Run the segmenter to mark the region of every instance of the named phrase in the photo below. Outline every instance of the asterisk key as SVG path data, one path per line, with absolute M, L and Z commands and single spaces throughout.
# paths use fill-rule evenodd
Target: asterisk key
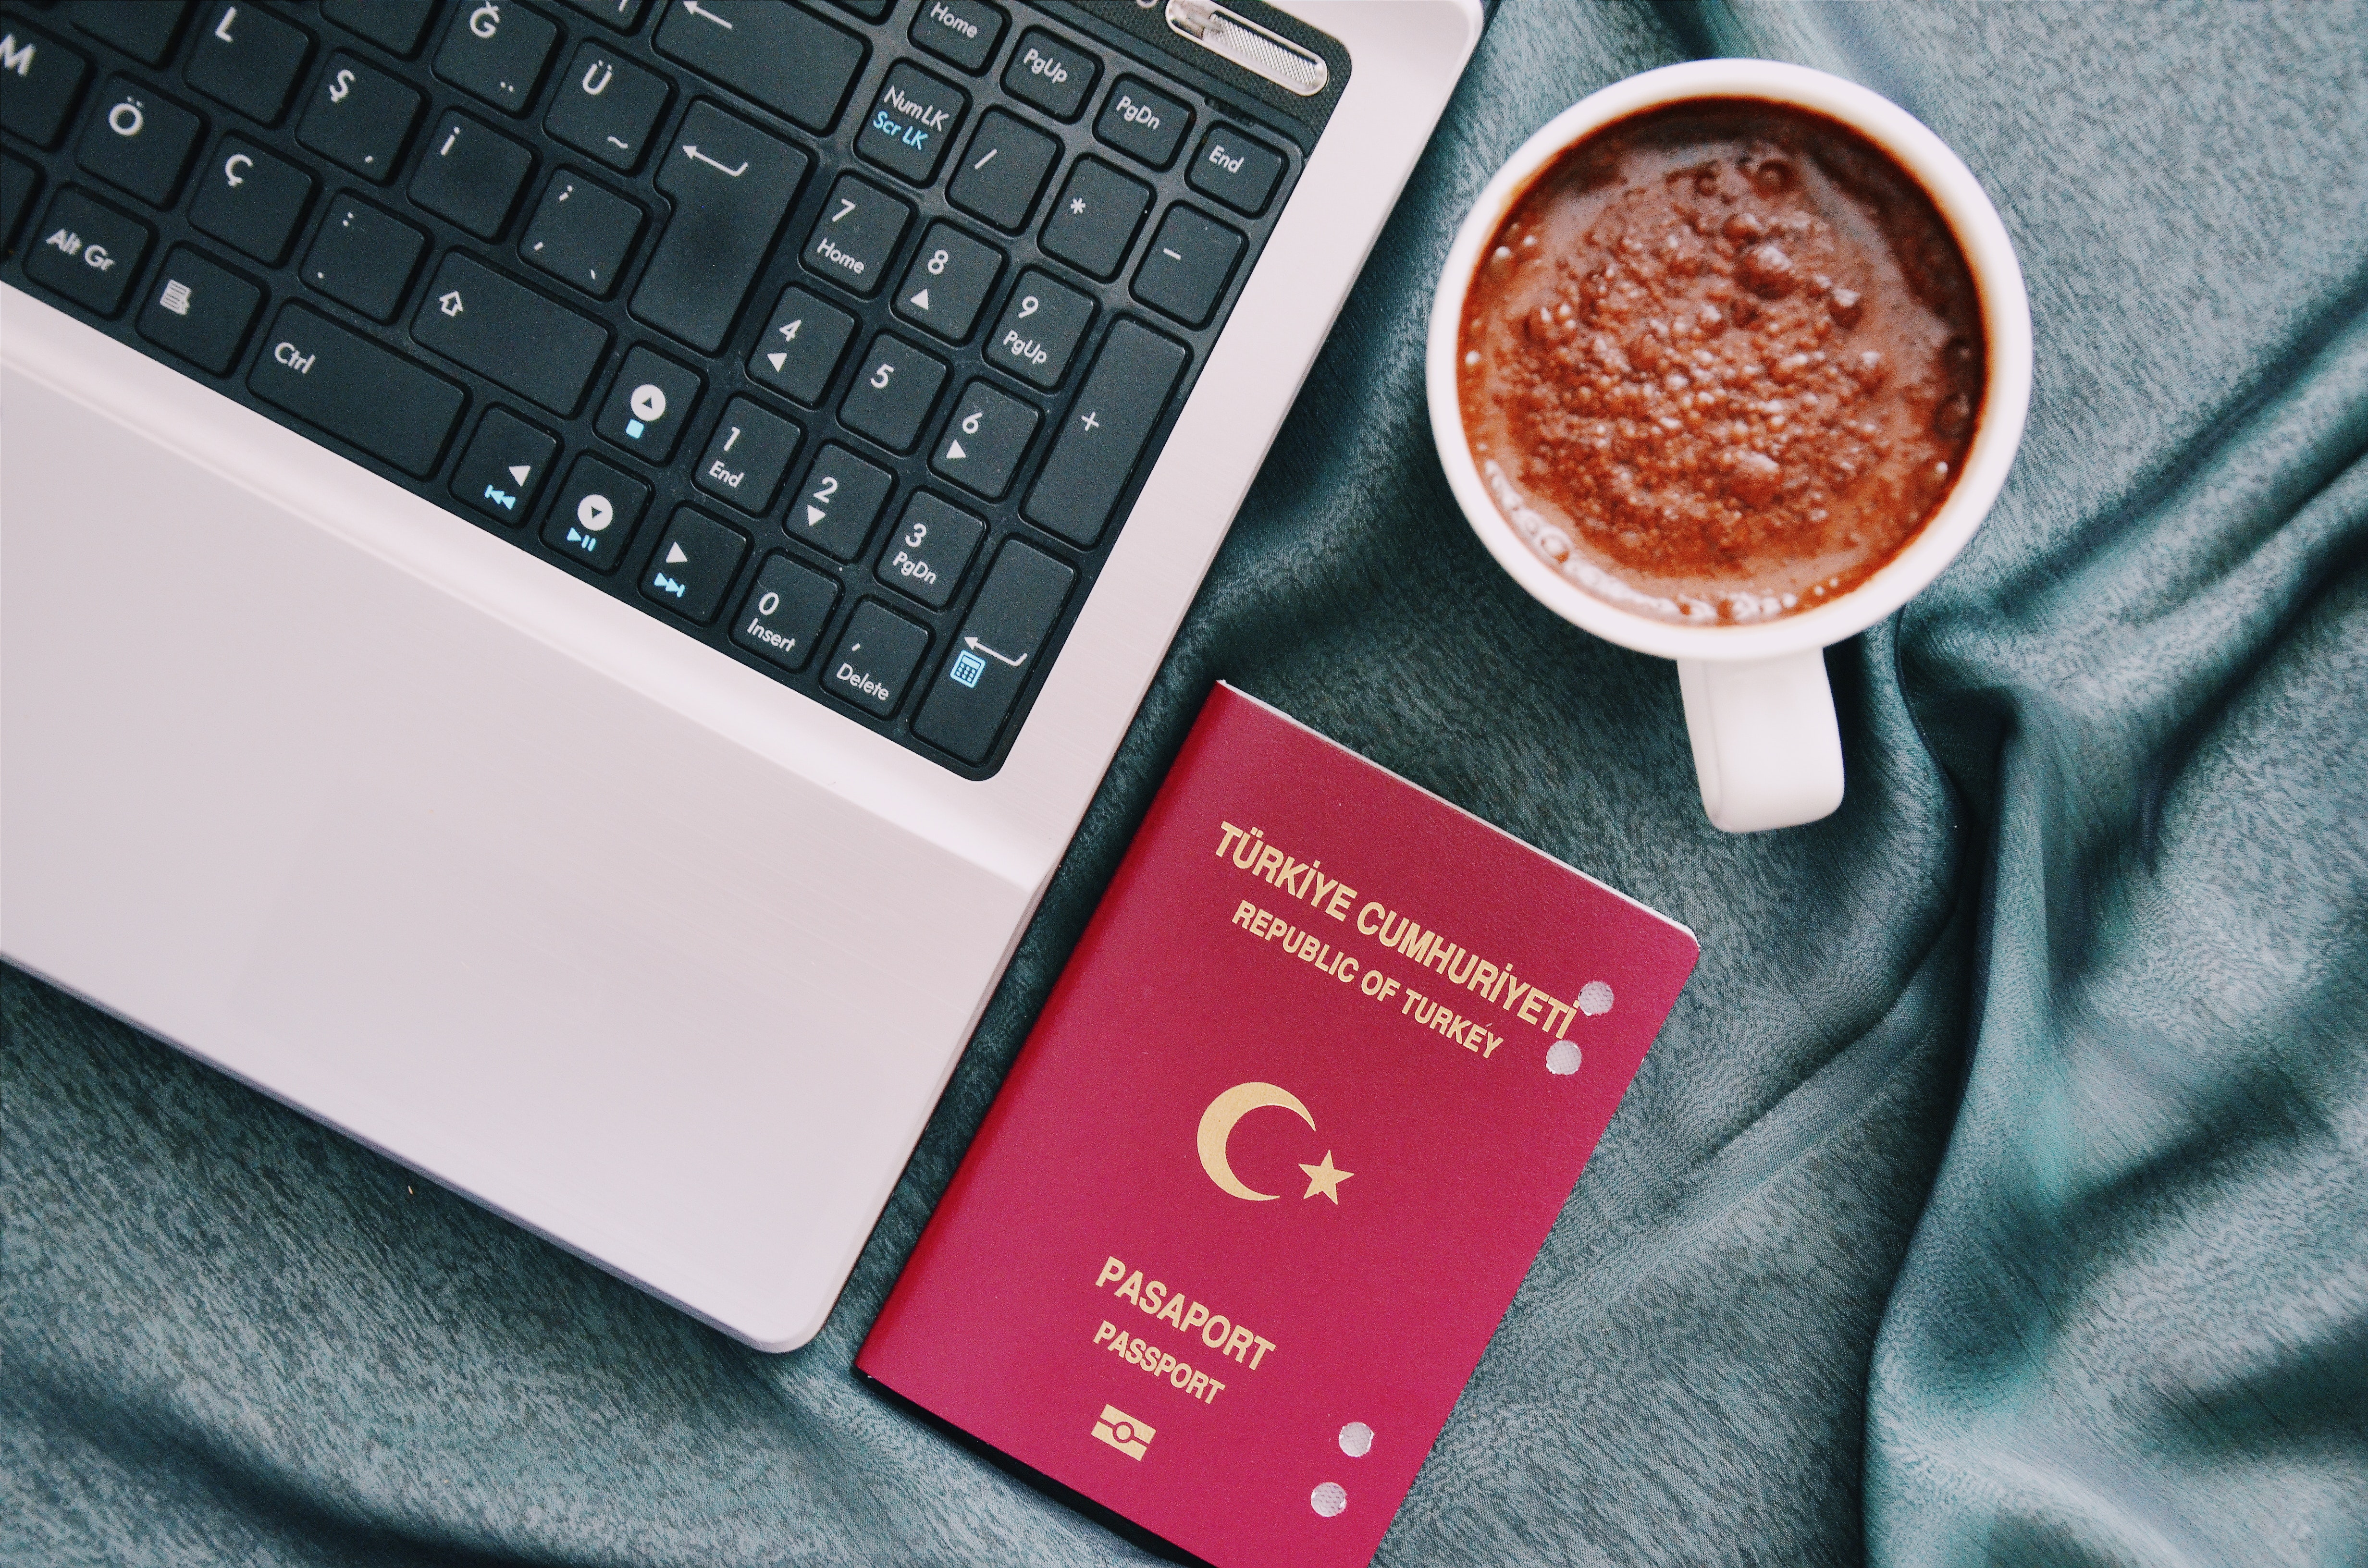
M 1073 199 L 1070 204 L 1070 210 L 1073 214 L 1082 214 L 1087 210 L 1086 203 L 1082 198 Z

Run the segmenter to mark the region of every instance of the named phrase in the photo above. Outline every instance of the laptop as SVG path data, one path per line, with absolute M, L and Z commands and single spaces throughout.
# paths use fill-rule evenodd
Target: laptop
M 1481 29 L 1479 0 L 211 0 L 0 4 L 0 954 L 761 1349 L 792 1349 L 819 1331 Z

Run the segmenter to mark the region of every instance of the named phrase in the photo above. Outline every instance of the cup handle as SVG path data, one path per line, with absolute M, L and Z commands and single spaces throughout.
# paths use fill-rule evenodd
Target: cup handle
M 1833 813 L 1843 797 L 1844 775 L 1839 728 L 1821 649 L 1814 649 L 1761 661 L 1743 663 L 1677 660 L 1682 699 L 1704 810 L 1713 825 L 1727 833 L 1756 832 L 1805 824 Z

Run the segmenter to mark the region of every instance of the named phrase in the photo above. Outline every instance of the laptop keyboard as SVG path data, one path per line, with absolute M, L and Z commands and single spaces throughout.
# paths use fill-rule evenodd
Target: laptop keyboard
M 0 6 L 0 276 L 815 700 L 969 778 L 999 767 L 1294 182 L 1348 69 L 1335 44 L 1250 0 L 1238 9 L 1329 59 L 1332 87 L 1304 102 L 1169 43 L 1152 7 L 943 0 L 81 0 L 57 6 Z

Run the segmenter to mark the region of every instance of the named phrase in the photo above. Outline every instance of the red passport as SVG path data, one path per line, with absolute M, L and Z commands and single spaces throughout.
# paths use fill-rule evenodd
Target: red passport
M 1365 1564 L 1372 1555 L 1696 960 L 1688 930 L 1330 742 L 1256 699 L 1221 685 L 1212 694 L 1001 1092 L 858 1357 L 860 1371 L 967 1433 L 1218 1568 Z

